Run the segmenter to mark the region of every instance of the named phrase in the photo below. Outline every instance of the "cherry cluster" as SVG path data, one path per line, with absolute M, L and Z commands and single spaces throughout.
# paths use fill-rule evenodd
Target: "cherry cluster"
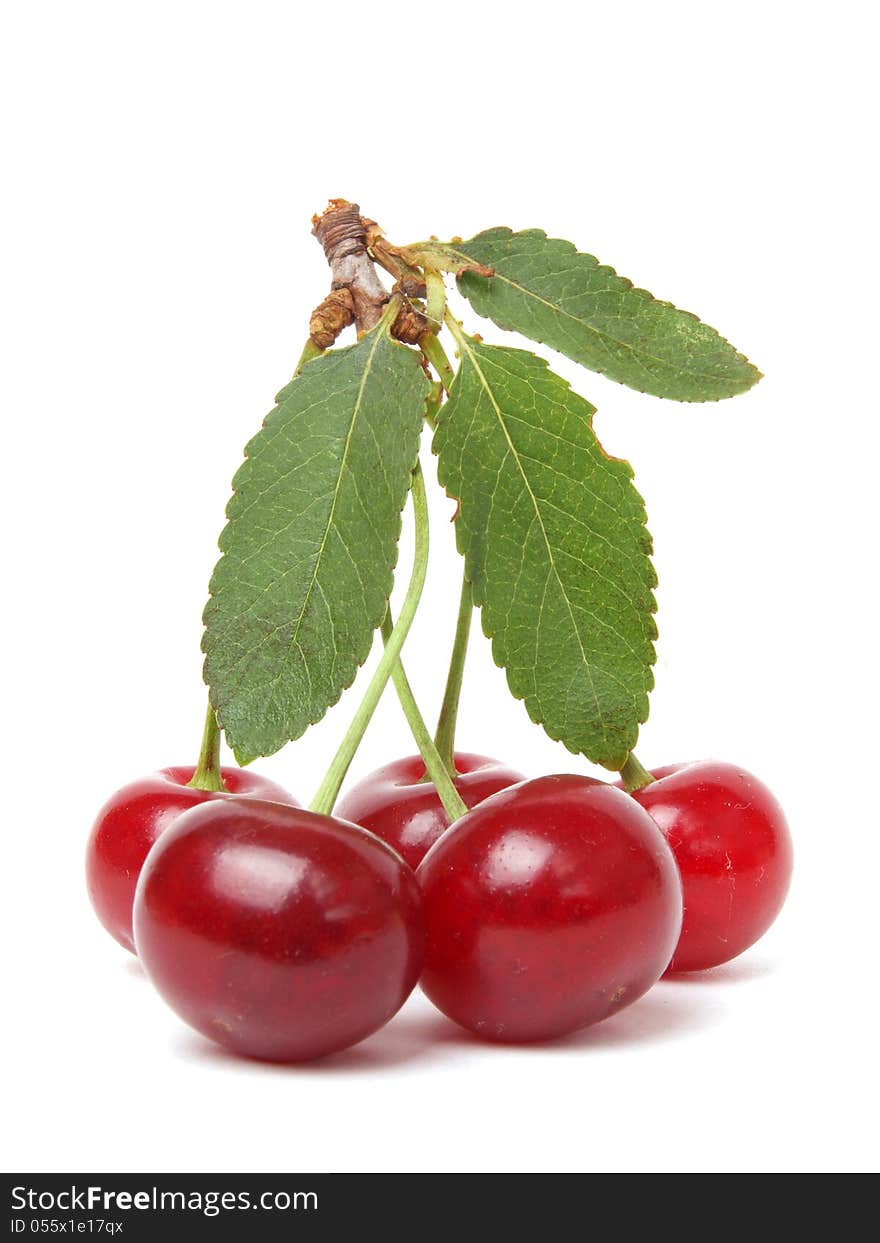
M 729 763 L 703 762 L 662 768 L 634 792 L 577 774 L 528 779 L 486 756 L 455 753 L 455 786 L 469 811 L 451 826 L 419 756 L 397 760 L 352 787 L 332 816 L 306 811 L 278 785 L 239 768 L 223 768 L 218 790 L 192 786 L 193 768 L 170 768 L 119 790 L 100 811 L 88 845 L 87 878 L 92 904 L 107 930 L 139 959 L 162 996 L 189 1025 L 230 1050 L 253 1058 L 295 1062 L 317 1058 L 353 1045 L 377 1030 L 397 1012 L 417 983 L 443 1014 L 489 1042 L 535 1042 L 558 1038 L 609 1017 L 644 994 L 663 974 L 708 969 L 741 954 L 763 934 L 781 909 L 790 880 L 793 853 L 784 814 L 771 792 L 756 778 Z
M 483 317 L 640 391 L 676 401 L 717 401 L 749 390 L 761 373 L 713 329 L 542 230 L 489 229 L 469 240 L 394 246 L 356 204 L 335 198 L 312 224 L 331 269 L 331 291 L 313 313 L 302 359 L 237 471 L 204 617 L 204 674 L 211 696 L 197 768 L 171 768 L 118 791 L 99 814 L 88 848 L 88 884 L 98 916 L 120 943 L 137 953 L 160 994 L 195 1029 L 237 1053 L 267 1060 L 302 1061 L 334 1053 L 370 1036 L 397 1012 L 417 983 L 444 1015 L 489 1041 L 534 1042 L 558 1038 L 607 1018 L 643 995 L 664 973 L 712 968 L 747 949 L 767 930 L 784 901 L 791 873 L 791 845 L 782 809 L 760 781 L 728 763 L 695 763 L 647 772 L 630 749 L 647 714 L 654 646 L 651 543 L 629 465 L 605 455 L 591 426 L 594 409 L 534 355 L 472 337 L 447 307 L 445 273 Z M 494 760 L 455 751 L 455 723 L 474 606 L 516 698 L 535 680 L 528 714 L 573 753 L 621 774 L 620 784 L 567 774 L 528 779 Z M 428 504 L 417 449 L 424 424 L 432 426 L 439 482 L 456 504 L 456 545 L 465 560 L 459 614 L 440 718 L 432 740 L 401 664 L 402 647 L 418 607 L 428 565 Z M 308 811 L 278 786 L 220 762 L 221 730 L 240 760 L 274 753 L 324 715 L 350 683 L 378 627 L 385 648 Z M 393 683 L 419 752 L 373 773 L 336 802 L 350 765 L 388 681 Z M 396 625 L 388 597 L 407 493 L 415 522 L 412 572 Z M 549 566 L 573 628 L 567 641 L 544 610 Z M 337 627 L 353 590 L 363 607 L 355 627 Z M 439 339 L 447 329 L 456 343 L 457 372 Z M 336 351 L 337 337 L 353 325 L 359 343 Z M 599 696 L 593 670 L 616 692 Z M 377 268 L 395 277 L 387 291 Z

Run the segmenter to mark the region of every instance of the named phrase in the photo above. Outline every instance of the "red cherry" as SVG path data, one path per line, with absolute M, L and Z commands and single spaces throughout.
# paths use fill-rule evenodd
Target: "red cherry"
M 639 998 L 662 974 L 674 949 L 681 927 L 681 885 L 673 856 L 653 821 L 626 794 L 604 783 L 572 774 L 531 779 L 491 797 L 456 823 L 429 853 L 416 874 L 424 894 L 427 929 L 426 963 L 421 984 L 430 999 L 448 1016 L 483 1038 L 504 1041 L 536 1041 L 562 1036 L 605 1018 Z
M 419 755 L 399 759 L 375 771 L 351 788 L 336 807 L 336 814 L 369 830 L 396 849 L 411 867 L 416 868 L 434 843 L 450 825 L 433 783 L 424 780 L 425 766 Z M 524 775 L 502 765 L 499 761 L 481 755 L 455 752 L 455 766 L 458 774 L 454 783 L 460 796 L 468 808 L 473 808 L 492 794 L 524 780 Z
M 785 900 L 792 872 L 792 843 L 783 810 L 766 786 L 746 771 L 724 762 L 701 762 L 656 769 L 654 782 L 631 795 L 653 817 L 671 846 L 683 880 L 684 914 L 681 936 L 668 971 L 692 971 L 713 967 L 732 959 L 754 944 L 772 924 Z
M 222 792 L 210 792 L 187 786 L 194 773 L 194 767 L 169 767 L 133 782 L 114 793 L 100 811 L 90 834 L 86 856 L 87 887 L 93 907 L 106 930 L 128 950 L 135 953 L 132 932 L 132 908 L 137 881 L 146 856 L 156 840 L 182 812 L 209 800 L 227 796 Z M 225 767 L 220 771 L 230 794 L 246 795 L 298 805 L 295 799 L 279 786 L 258 774 L 234 767 Z
M 134 911 L 135 942 L 146 972 L 170 1006 L 193 1028 L 239 1054 L 275 1061 L 305 1061 L 348 1047 L 374 1032 L 394 1015 L 416 984 L 423 959 L 424 932 L 419 889 L 412 870 L 389 847 L 356 825 L 301 809 L 248 798 L 226 798 L 184 813 L 150 852 L 137 889 Z

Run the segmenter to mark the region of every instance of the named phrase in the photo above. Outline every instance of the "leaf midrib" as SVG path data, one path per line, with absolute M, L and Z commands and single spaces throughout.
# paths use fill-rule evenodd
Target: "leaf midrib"
M 470 273 L 474 278 L 488 281 L 499 280 L 551 310 L 567 318 L 607 345 L 615 345 L 628 353 L 638 365 L 640 359 L 646 359 L 663 367 L 687 374 L 696 379 L 723 381 L 728 377 L 723 373 L 711 371 L 707 372 L 690 368 L 686 370 L 665 359 L 645 351 L 638 351 L 631 345 L 605 332 L 566 310 L 558 303 L 549 301 L 533 290 L 507 276 L 496 268 L 492 277 L 480 277 L 475 273 Z M 650 295 L 647 296 L 650 301 L 659 305 L 664 305 Z
M 571 621 L 572 627 L 590 685 L 591 691 L 601 725 L 603 742 L 608 745 L 609 739 L 604 718 L 601 712 L 590 662 L 584 649 L 570 600 L 557 570 L 555 560 L 537 500 L 508 431 L 499 405 L 466 336 L 462 334 L 458 342 L 473 366 L 493 409 L 513 459 L 516 463 L 525 488 L 531 501 L 535 516 L 546 548 L 551 571 L 556 580 Z
M 346 438 L 336 484 L 324 531 L 315 561 L 313 572 L 283 660 L 279 663 L 278 670 L 270 686 L 265 709 L 267 713 L 271 707 L 279 684 L 293 647 L 298 645 L 299 633 L 313 592 L 316 585 L 326 544 L 332 527 L 355 427 L 360 413 L 365 387 L 372 368 L 375 354 L 385 334 L 380 330 L 377 334 L 366 361 L 349 427 Z

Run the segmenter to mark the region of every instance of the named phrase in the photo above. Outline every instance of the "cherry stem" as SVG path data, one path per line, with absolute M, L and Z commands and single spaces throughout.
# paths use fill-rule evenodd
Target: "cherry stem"
M 436 430 L 438 419 L 438 414 L 443 402 L 444 389 L 442 383 L 438 380 L 432 384 L 432 388 L 426 400 L 424 417 L 429 426 L 432 430 Z
M 220 763 L 221 734 L 214 710 L 208 705 L 198 763 L 188 786 L 198 789 L 213 792 L 226 792 L 227 788 L 223 781 Z
M 651 784 L 655 779 L 649 771 L 644 768 L 632 751 L 620 771 L 619 769 L 625 790 L 630 793 L 637 791 Z
M 451 824 L 469 811 L 455 787 L 451 774 L 455 772 L 445 764 L 434 742 L 416 701 L 402 663 L 398 660 L 393 670 L 392 677 L 399 701 L 424 764 L 427 776 L 433 784 Z M 392 640 L 394 629 L 390 607 L 382 624 L 382 636 L 386 645 Z
M 471 584 L 463 577 L 459 609 L 452 652 L 442 705 L 435 736 L 435 745 L 442 761 L 448 771 L 455 776 L 455 741 L 457 718 L 473 613 L 473 598 Z
M 423 476 L 418 463 L 413 473 L 412 498 L 415 522 L 415 546 L 412 572 L 398 622 L 389 638 L 362 700 L 317 792 L 309 809 L 319 814 L 330 815 L 345 777 L 384 690 L 393 674 L 420 600 L 426 576 L 428 560 L 428 509 Z
M 425 419 L 432 430 L 436 430 L 438 423 L 438 417 L 443 402 L 444 394 L 448 395 L 455 376 L 455 371 L 435 332 L 429 332 L 422 337 L 419 343 L 424 357 L 431 365 L 440 378 L 426 400 Z M 430 320 L 434 315 L 442 321 L 448 313 L 445 306 L 445 286 L 441 275 L 429 269 L 425 273 L 428 290 L 427 316 Z
M 443 324 L 446 304 L 446 292 L 444 278 L 440 272 L 431 268 L 425 268 L 425 279 L 427 295 L 425 311 L 426 317 L 432 325 L 432 330 L 434 334 L 438 333 Z
M 440 379 L 443 387 L 448 394 L 455 376 L 455 372 L 436 334 L 429 332 L 422 337 L 419 343 L 421 350 L 433 367 Z

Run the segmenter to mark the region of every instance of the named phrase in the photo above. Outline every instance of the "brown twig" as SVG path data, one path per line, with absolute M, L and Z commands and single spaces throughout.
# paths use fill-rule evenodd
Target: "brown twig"
M 333 291 L 346 291 L 350 295 L 354 322 L 359 335 L 369 331 L 378 321 L 390 296 L 379 279 L 367 250 L 366 233 L 358 205 L 342 200 L 331 200 L 325 212 L 313 220 L 313 232 L 323 247 L 331 272 L 331 287 Z M 345 325 L 338 316 L 339 304 L 332 310 L 339 323 L 337 334 Z M 312 339 L 322 348 L 327 348 L 313 335 Z M 326 306 L 326 301 L 316 311 L 317 316 Z M 318 330 L 327 326 L 322 317 Z
M 424 298 L 426 294 L 426 284 L 424 274 L 417 268 L 406 262 L 398 249 L 386 240 L 380 227 L 375 221 L 362 217 L 361 222 L 364 227 L 366 244 L 369 252 L 374 260 L 395 278 L 396 286 L 402 294 L 408 297 Z

